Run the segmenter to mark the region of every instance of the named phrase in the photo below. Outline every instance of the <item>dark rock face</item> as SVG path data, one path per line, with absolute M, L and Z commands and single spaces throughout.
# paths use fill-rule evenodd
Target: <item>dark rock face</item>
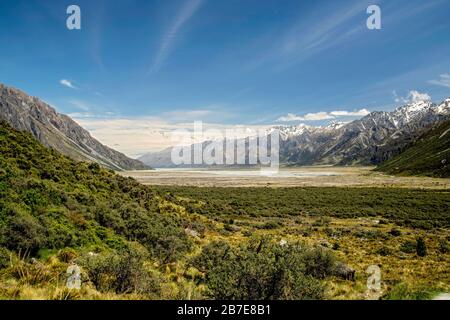
M 106 167 L 116 170 L 150 169 L 149 167 L 137 160 L 129 158 L 123 154 L 104 145 L 95 139 L 84 129 L 68 116 L 58 113 L 51 107 L 37 98 L 28 95 L 16 89 L 8 87 L 0 84 L 0 121 L 4 121 L 8 123 L 17 130 L 28 131 L 38 140 L 46 146 L 54 149 L 78 161 L 87 161 L 96 162 Z

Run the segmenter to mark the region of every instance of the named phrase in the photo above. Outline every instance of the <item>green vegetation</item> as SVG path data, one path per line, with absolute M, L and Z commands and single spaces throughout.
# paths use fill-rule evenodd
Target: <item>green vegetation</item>
M 164 262 L 173 261 L 189 249 L 190 243 L 182 228 L 182 218 L 175 212 L 161 212 L 160 206 L 165 200 L 157 196 L 149 189 L 130 179 L 124 178 L 101 168 L 97 164 L 77 163 L 53 151 L 43 147 L 27 134 L 17 132 L 3 125 L 0 130 L 0 244 L 16 252 L 22 251 L 34 255 L 41 248 L 61 249 L 67 247 L 95 246 L 113 249 L 124 248 L 126 241 L 136 241 L 145 246 L 155 259 Z
M 214 242 L 204 248 L 201 254 L 193 259 L 191 264 L 199 270 L 205 273 L 205 281 L 209 289 L 207 294 L 216 299 L 231 299 L 252 300 L 263 299 L 267 300 L 276 299 L 290 300 L 321 299 L 325 297 L 325 287 L 319 280 L 333 275 L 336 262 L 334 256 L 329 252 L 319 248 L 313 249 L 295 243 L 288 246 L 282 246 L 266 239 L 252 239 L 252 241 L 233 248 L 225 242 Z
M 320 226 L 326 224 L 330 217 L 343 218 L 380 217 L 383 219 L 391 221 L 400 226 L 410 226 L 414 228 L 429 229 L 440 227 L 450 227 L 450 190 L 421 190 L 394 188 L 337 188 L 333 187 L 283 188 L 244 188 L 164 187 L 158 187 L 161 195 L 176 195 L 180 198 L 174 201 L 183 206 L 212 218 L 248 216 L 253 217 L 287 217 L 306 216 L 317 217 L 315 226 Z M 273 224 L 266 227 L 275 227 Z
M 383 289 L 387 298 L 422 297 L 421 290 L 450 290 L 450 257 L 448 248 L 450 217 L 448 190 L 421 190 L 386 188 L 226 188 L 148 187 L 93 164 L 76 162 L 40 145 L 31 135 L 13 130 L 5 124 L 0 124 L 0 299 L 282 299 L 365 298 L 366 268 L 374 263 L 383 267 Z M 82 287 L 79 291 L 66 288 L 67 268 L 74 264 L 81 268 Z M 399 289 L 399 283 L 405 283 L 407 290 Z
M 42 146 L 28 134 L 15 131 L 3 123 L 0 127 L 0 265 L 3 270 L 8 266 L 11 254 L 18 261 L 21 269 L 37 269 L 36 265 L 29 265 L 29 259 L 36 257 L 46 262 L 52 255 L 47 252 L 60 253 L 58 267 L 64 269 L 68 261 L 66 248 L 74 248 L 73 258 L 78 257 L 76 262 L 85 267 L 88 278 L 99 292 L 129 293 L 145 293 L 155 297 L 158 280 L 150 272 L 154 267 L 177 261 L 191 249 L 192 243 L 184 231 L 189 224 L 169 201 L 131 179 L 122 177 L 93 163 L 78 163 Z M 12 272 L 17 265 L 3 272 L 23 281 L 22 272 Z M 150 268 L 144 268 L 145 260 L 153 263 Z M 55 276 L 51 269 L 44 272 Z M 88 253 L 95 255 L 89 258 Z
M 450 119 L 435 128 L 432 128 L 414 143 L 408 147 L 399 155 L 385 162 L 378 167 L 377 170 L 398 175 L 421 175 L 447 178 L 450 177 Z
M 328 271 L 318 274 L 311 262 L 322 264 L 320 259 L 305 263 L 306 255 L 314 255 L 305 247 L 294 246 L 284 249 L 268 238 L 255 249 L 253 242 L 231 246 L 226 243 L 228 252 L 226 258 L 214 263 L 198 261 L 219 258 L 205 253 L 216 250 L 214 244 L 206 245 L 198 257 L 194 253 L 200 244 L 196 239 L 202 232 L 215 230 L 214 222 L 209 222 L 194 212 L 187 213 L 186 208 L 179 205 L 172 195 L 154 191 L 131 179 L 122 177 L 91 163 L 77 163 L 39 144 L 28 134 L 16 131 L 5 125 L 0 125 L 0 261 L 0 295 L 7 298 L 43 295 L 47 298 L 107 297 L 178 298 L 209 296 L 214 298 L 291 299 L 323 298 L 325 286 L 322 282 Z M 70 292 L 64 287 L 67 267 L 74 263 L 83 268 L 84 291 Z M 186 255 L 191 257 L 194 269 L 180 274 L 179 269 L 187 262 Z M 233 232 L 237 230 L 232 219 L 228 219 L 222 232 Z M 205 272 L 205 284 L 194 284 L 200 272 Z M 269 229 L 280 227 L 279 223 L 268 223 L 262 228 Z M 323 258 L 332 263 L 331 254 L 322 254 Z M 187 230 L 194 234 L 189 238 Z M 232 290 L 239 283 L 238 290 Z M 200 289 L 206 285 L 208 290 Z
M 416 251 L 417 255 L 421 257 L 423 257 L 427 255 L 427 247 L 425 242 L 423 238 L 421 237 L 420 236 L 417 240 Z
M 387 295 L 383 297 L 383 299 L 390 300 L 428 300 L 432 298 L 439 293 L 439 290 L 437 289 L 425 287 L 413 288 L 404 283 L 400 283 L 391 290 Z

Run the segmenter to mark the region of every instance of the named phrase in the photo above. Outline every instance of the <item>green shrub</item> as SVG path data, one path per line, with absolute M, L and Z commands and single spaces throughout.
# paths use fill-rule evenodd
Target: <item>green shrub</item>
M 320 247 L 315 248 L 307 248 L 302 250 L 302 258 L 304 266 L 304 270 L 305 274 L 310 275 L 314 277 L 319 279 L 323 279 L 333 274 L 334 268 L 337 261 L 335 257 L 330 250 Z
M 377 230 L 359 230 L 355 232 L 355 236 L 359 238 L 374 239 L 380 239 L 387 240 L 389 237 L 389 235 L 382 232 L 383 231 Z
M 450 252 L 450 247 L 446 239 L 440 239 L 439 244 L 439 250 L 442 254 L 446 254 Z
M 421 286 L 417 288 L 412 288 L 408 285 L 404 283 L 400 283 L 391 289 L 383 298 L 387 300 L 427 300 L 432 299 L 437 292 L 435 289 Z
M 2 237 L 3 245 L 7 247 L 8 249 L 16 251 L 28 252 L 32 254 L 36 253 L 40 247 L 44 245 L 46 241 L 44 228 L 39 223 L 37 219 L 27 214 L 19 214 L 9 217 L 6 222 L 6 223 L 0 230 Z
M 60 250 L 57 255 L 58 259 L 66 263 L 70 263 L 77 258 L 78 254 L 74 249 L 70 248 L 67 248 Z
M 4 247 L 0 247 L 0 269 L 2 269 L 8 267 L 10 264 L 11 256 L 11 252 L 5 248 Z
M 389 233 L 393 236 L 396 237 L 401 236 L 401 231 L 395 228 L 391 229 Z
M 192 260 L 192 265 L 205 274 L 205 279 L 208 289 L 208 295 L 216 299 L 241 299 L 245 300 L 270 299 L 321 299 L 325 297 L 325 287 L 318 278 L 322 279 L 326 275 L 330 274 L 331 270 L 328 270 L 328 263 L 333 260 L 329 255 L 322 252 L 316 253 L 317 249 L 307 249 L 297 244 L 282 246 L 271 240 L 251 239 L 248 243 L 235 247 L 230 247 L 227 243 L 221 242 L 212 243 L 204 248 L 201 254 Z M 317 272 L 313 272 L 315 267 L 324 268 Z M 311 258 L 316 259 L 311 264 Z
M 385 246 L 384 246 L 380 248 L 375 252 L 378 254 L 382 256 L 388 256 L 392 254 L 392 250 L 389 248 Z
M 331 222 L 331 218 L 326 216 L 323 216 L 315 220 L 312 224 L 314 226 L 326 226 L 330 224 Z
M 425 242 L 423 238 L 422 237 L 418 237 L 416 241 L 416 252 L 418 256 L 423 257 L 427 255 L 427 247 Z
M 400 251 L 404 252 L 405 253 L 415 253 L 416 251 L 416 246 L 417 246 L 415 241 L 412 241 L 408 240 L 404 242 L 403 242 L 400 247 Z
M 90 256 L 80 259 L 82 265 L 87 271 L 88 278 L 100 292 L 114 292 L 120 294 L 133 293 L 137 293 L 153 295 L 157 295 L 160 289 L 159 279 L 146 270 L 143 264 L 145 259 L 149 257 L 145 249 L 134 246 L 130 246 L 125 249 L 115 252 Z
M 261 229 L 267 229 L 265 230 L 275 229 L 279 228 L 281 225 L 280 223 L 273 221 L 269 221 L 267 222 L 261 226 Z
M 196 268 L 201 272 L 205 273 L 208 272 L 221 263 L 221 261 L 227 258 L 229 253 L 231 249 L 230 245 L 226 242 L 222 241 L 217 241 L 209 244 L 203 247 L 201 255 L 198 255 L 191 259 L 190 264 Z

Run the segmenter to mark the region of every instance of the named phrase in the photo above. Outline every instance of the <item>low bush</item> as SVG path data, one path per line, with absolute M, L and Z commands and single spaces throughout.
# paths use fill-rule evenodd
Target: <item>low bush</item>
M 37 252 L 39 248 L 45 245 L 46 241 L 45 234 L 45 230 L 39 223 L 37 219 L 25 213 L 18 213 L 9 217 L 4 225 L 0 227 L 0 239 L 2 240 L 2 244 L 11 250 L 26 252 L 33 254 Z
M 157 295 L 160 289 L 159 279 L 146 270 L 144 266 L 144 260 L 148 257 L 148 253 L 142 247 L 134 246 L 130 246 L 119 251 L 89 256 L 80 259 L 80 263 L 86 270 L 88 278 L 95 286 L 98 291 L 105 292 L 114 292 L 119 294 L 134 293 L 153 295 Z
M 11 252 L 5 248 L 4 247 L 0 247 L 0 269 L 2 269 L 8 267 L 10 264 L 11 256 Z
M 427 255 L 427 247 L 425 242 L 423 238 L 422 237 L 418 237 L 416 241 L 416 252 L 418 256 L 423 257 Z
M 414 241 L 408 240 L 404 242 L 403 242 L 400 247 L 400 251 L 406 253 L 411 254 L 416 252 L 416 242 Z
M 232 247 L 224 242 L 214 242 L 203 248 L 202 253 L 191 260 L 191 265 L 205 274 L 205 282 L 208 288 L 208 295 L 216 299 L 319 299 L 325 298 L 325 288 L 321 280 L 328 276 L 332 275 L 335 260 L 331 253 L 319 248 L 307 248 L 299 244 L 280 245 L 274 241 L 267 239 L 252 238 L 248 243 L 242 244 L 237 247 Z
M 443 254 L 446 254 L 450 252 L 450 247 L 446 239 L 440 239 L 439 244 L 439 252 Z

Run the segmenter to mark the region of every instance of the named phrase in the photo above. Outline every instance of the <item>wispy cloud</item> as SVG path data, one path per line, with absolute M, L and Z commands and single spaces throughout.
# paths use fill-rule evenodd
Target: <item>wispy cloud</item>
M 88 111 L 92 108 L 86 102 L 79 100 L 73 99 L 68 101 L 71 105 L 83 111 Z
M 279 66 L 275 69 L 283 69 L 306 59 L 325 50 L 344 43 L 359 35 L 366 30 L 365 23 L 361 23 L 360 17 L 364 17 L 369 2 L 368 0 L 354 2 L 350 5 L 345 6 L 340 4 L 336 7 L 333 2 L 332 6 L 318 10 L 314 12 L 302 13 L 299 17 L 297 22 L 280 34 L 270 40 L 271 44 L 267 45 L 261 56 L 254 59 L 249 65 L 250 69 L 257 67 L 266 63 L 274 63 Z
M 175 19 L 168 30 L 164 35 L 161 41 L 158 52 L 150 69 L 149 73 L 153 73 L 157 72 L 161 69 L 172 50 L 178 38 L 178 35 L 181 29 L 192 17 L 200 7 L 203 1 L 204 0 L 187 0 L 178 13 Z
M 359 109 L 361 110 L 353 111 L 334 111 L 330 112 L 330 114 L 337 117 L 348 116 L 356 117 L 361 116 L 365 116 L 369 114 L 370 112 L 369 110 L 365 109 Z
M 444 73 L 446 74 L 441 74 L 437 80 L 429 80 L 428 83 L 435 85 L 441 86 L 445 87 L 450 88 L 450 74 Z
M 302 121 L 315 121 L 335 119 L 341 117 L 360 117 L 368 115 L 370 111 L 366 109 L 362 109 L 355 111 L 340 111 L 324 112 L 310 113 L 303 115 L 298 115 L 290 113 L 277 119 L 277 121 L 283 122 Z
M 284 122 L 299 121 L 316 121 L 323 120 L 334 119 L 335 117 L 326 112 L 320 112 L 316 113 L 309 113 L 305 115 L 302 116 L 291 113 L 289 113 L 285 116 L 278 118 L 278 121 Z
M 72 81 L 65 79 L 61 79 L 60 82 L 60 84 L 66 87 L 73 89 L 78 89 L 73 83 Z

